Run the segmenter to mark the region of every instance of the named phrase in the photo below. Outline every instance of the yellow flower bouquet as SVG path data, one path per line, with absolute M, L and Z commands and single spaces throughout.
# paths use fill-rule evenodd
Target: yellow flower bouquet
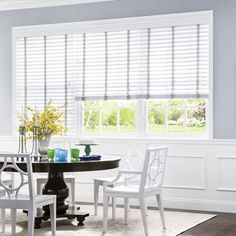
M 66 127 L 63 119 L 64 113 L 62 110 L 64 106 L 54 106 L 51 99 L 46 106 L 43 112 L 38 112 L 30 106 L 26 106 L 25 110 L 25 114 L 18 114 L 18 118 L 19 120 L 25 127 L 27 138 L 30 139 L 33 137 L 33 130 L 35 126 L 38 126 L 38 138 L 42 140 L 52 135 L 62 135 L 66 133 L 67 129 Z

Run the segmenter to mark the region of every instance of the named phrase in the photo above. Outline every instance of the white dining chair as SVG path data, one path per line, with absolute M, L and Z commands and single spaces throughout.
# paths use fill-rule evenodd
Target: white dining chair
M 112 176 L 110 177 L 100 177 L 94 178 L 94 207 L 95 215 L 97 215 L 98 211 L 98 207 L 99 191 L 99 187 L 104 185 L 103 184 L 103 183 L 108 182 L 112 182 L 116 177 L 117 176 Z M 112 198 L 112 219 L 115 219 L 116 215 L 116 203 L 114 198 Z M 121 163 L 124 158 L 125 160 L 124 155 L 104 154 L 101 156 L 108 156 L 117 157 L 121 158 Z M 125 180 L 119 179 L 119 182 L 121 183 Z
M 104 234 L 107 230 L 108 210 L 109 198 L 124 198 L 125 212 L 125 225 L 128 221 L 128 207 L 130 198 L 135 198 L 139 200 L 142 218 L 144 227 L 145 235 L 148 235 L 148 229 L 146 215 L 146 205 L 145 198 L 152 196 L 156 196 L 158 204 L 163 227 L 165 230 L 165 222 L 163 206 L 162 201 L 162 186 L 168 148 L 164 146 L 160 147 L 147 148 L 144 163 L 142 171 L 119 171 L 116 179 L 111 182 L 105 182 L 103 185 L 103 230 Z M 122 176 L 125 180 L 123 185 L 118 184 L 116 187 L 116 184 Z M 137 177 L 140 177 L 138 182 Z M 123 177 L 127 175 L 127 178 Z M 111 184 L 113 187 L 109 187 Z
M 3 164 L 0 170 L 0 186 L 5 192 L 4 196 L 0 196 L 0 209 L 11 209 L 11 217 L 12 235 L 15 236 L 16 234 L 16 214 L 18 209 L 28 210 L 28 236 L 34 236 L 34 221 L 36 214 L 36 209 L 44 206 L 49 205 L 50 209 L 51 224 L 52 230 L 52 235 L 55 236 L 56 234 L 56 195 L 35 195 L 34 189 L 31 158 L 29 154 L 5 154 L 0 153 L 0 159 Z M 18 183 L 14 187 L 8 186 L 5 184 L 1 177 L 4 171 L 8 169 L 14 170 L 19 176 L 17 179 Z M 16 161 L 19 157 L 24 159 L 26 163 L 26 172 L 19 168 Z M 27 189 L 29 194 L 21 193 L 23 191 Z M 23 190 L 23 186 L 25 189 Z
M 5 230 L 5 209 L 1 209 L 1 221 L 2 231 L 4 234 Z M 2 187 L 0 190 L 0 197 L 5 196 L 6 192 L 5 191 Z
M 65 174 L 64 181 L 65 179 L 66 184 L 68 184 L 69 190 L 70 191 L 69 196 L 69 202 L 73 207 L 75 204 L 75 175 Z M 43 174 L 39 174 L 36 179 L 36 184 L 37 194 L 38 194 L 42 193 L 42 189 L 43 185 L 45 185 L 47 181 L 48 177 L 47 175 Z
M 1 209 L 1 218 L 2 232 L 5 232 L 5 209 Z M 12 174 L 11 178 L 9 178 L 3 179 L 3 183 L 7 186 L 11 187 L 13 186 L 13 182 L 12 178 L 13 176 Z M 3 190 L 5 189 L 0 187 L 0 197 L 5 196 L 6 194 L 5 190 Z
M 133 169 L 131 164 L 129 163 L 132 161 L 128 161 L 132 158 L 130 157 L 136 158 L 136 169 L 138 169 L 137 165 L 138 161 L 138 158 L 141 165 L 143 164 L 143 160 L 144 158 L 142 152 L 144 152 L 140 149 L 144 149 L 147 147 L 143 148 L 142 145 L 137 145 L 129 144 L 129 150 L 127 155 L 115 154 L 103 154 L 102 156 L 120 157 L 121 158 L 120 165 L 120 169 L 124 169 L 128 170 L 129 169 Z M 112 182 L 116 177 L 117 176 L 113 176 L 109 177 L 100 177 L 94 178 L 94 212 L 97 216 L 98 212 L 99 189 L 101 185 L 102 187 L 104 182 Z M 112 219 L 116 219 L 116 199 L 112 197 Z M 121 185 L 125 181 L 122 177 L 118 180 Z

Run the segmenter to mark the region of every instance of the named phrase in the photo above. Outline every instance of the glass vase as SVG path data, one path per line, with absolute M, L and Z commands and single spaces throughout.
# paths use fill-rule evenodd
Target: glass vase
M 42 155 L 47 155 L 47 151 L 50 143 L 51 135 L 52 134 L 48 134 L 46 135 L 42 138 L 37 141 L 39 141 L 38 146 L 39 144 L 38 149 L 38 150 L 40 154 L 40 155 L 44 156 Z

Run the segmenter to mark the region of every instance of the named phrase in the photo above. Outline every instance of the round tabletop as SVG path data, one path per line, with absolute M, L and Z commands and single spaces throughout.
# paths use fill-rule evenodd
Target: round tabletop
M 78 160 L 79 161 L 74 161 L 68 160 L 64 162 L 50 161 L 49 162 L 46 158 L 45 160 L 32 161 L 32 164 L 33 172 L 63 172 L 74 172 L 91 171 L 102 170 L 113 169 L 119 167 L 120 158 L 114 158 L 110 157 L 108 158 L 101 158 L 101 160 L 82 161 Z M 27 170 L 26 162 L 22 161 L 23 162 L 19 161 L 18 163 L 17 161 L 17 166 L 24 171 L 28 171 Z

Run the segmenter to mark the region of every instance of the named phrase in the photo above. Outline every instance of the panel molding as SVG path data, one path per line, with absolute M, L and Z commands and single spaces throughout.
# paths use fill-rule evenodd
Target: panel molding
M 201 159 L 205 159 L 205 156 L 203 155 L 168 155 L 167 158 L 186 158 L 189 159 L 187 158 Z
M 168 185 L 170 184 L 163 185 L 163 188 L 175 189 L 179 189 L 196 190 L 206 190 L 206 162 L 205 164 L 206 157 L 203 155 L 168 155 L 167 158 L 170 159 L 174 158 L 189 159 L 199 159 L 203 160 L 202 163 L 203 175 L 201 176 L 203 180 L 203 185 L 201 186 L 195 186 L 177 185 Z
M 172 189 L 180 189 L 195 190 L 206 190 L 206 187 L 204 186 L 193 186 L 195 187 L 191 186 L 177 185 L 163 185 L 163 188 Z
M 216 191 L 227 192 L 236 192 L 236 188 L 232 188 L 224 187 L 220 186 L 220 160 L 235 160 L 236 162 L 236 156 L 217 156 L 217 178 L 218 176 L 217 181 L 217 186 Z

